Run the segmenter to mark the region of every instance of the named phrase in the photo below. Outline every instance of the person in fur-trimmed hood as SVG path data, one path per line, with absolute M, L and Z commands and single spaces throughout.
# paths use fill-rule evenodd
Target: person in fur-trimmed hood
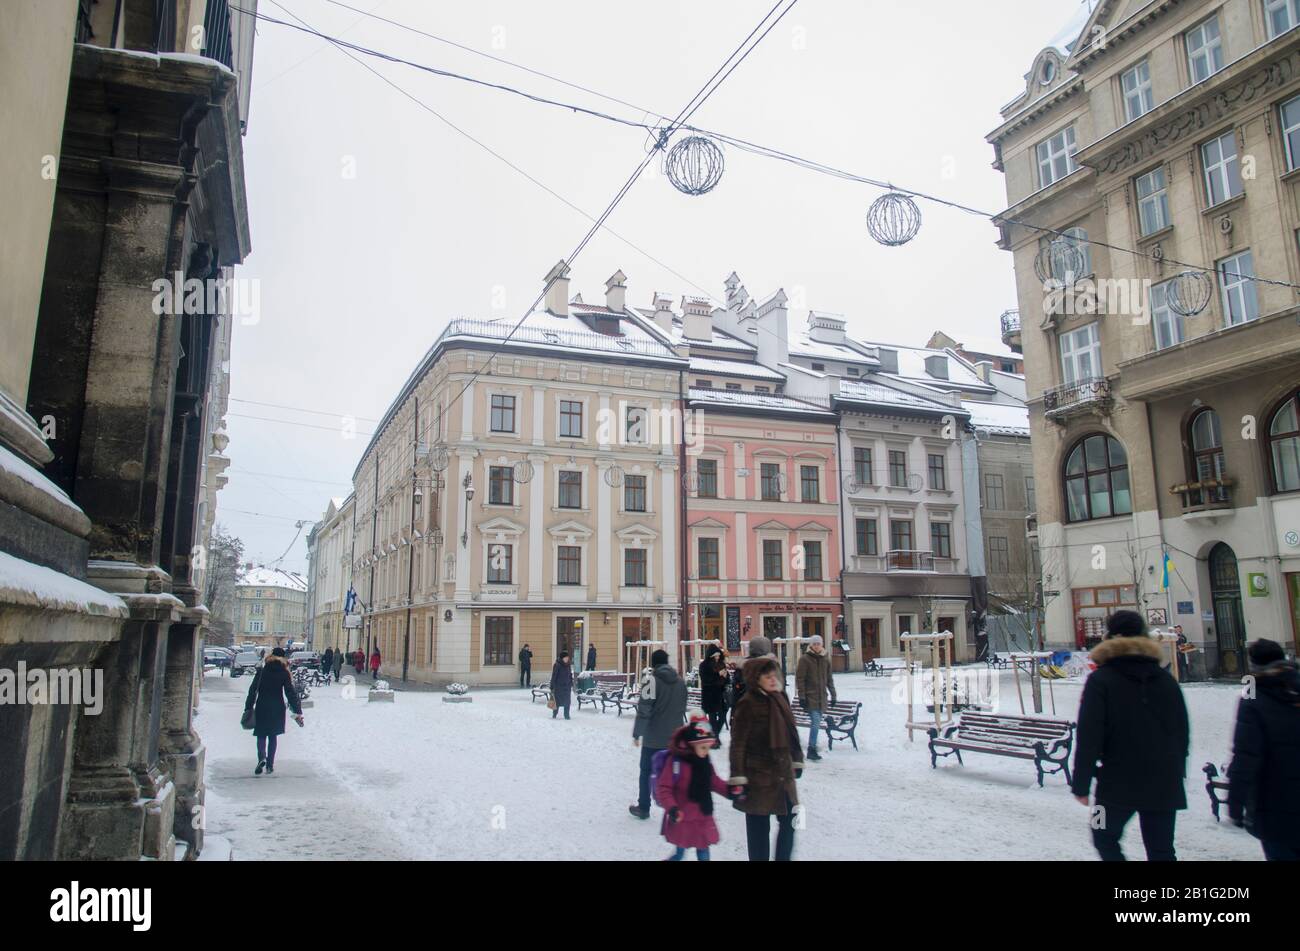
M 301 704 L 288 665 L 283 648 L 276 647 L 266 658 L 261 668 L 254 677 L 247 695 L 244 713 L 253 715 L 253 730 L 257 743 L 258 761 L 254 774 L 273 773 L 279 735 L 285 734 L 286 710 L 291 708 L 300 727 L 304 722 Z
M 655 799 L 666 810 L 660 832 L 675 849 L 670 861 L 682 861 L 687 849 L 694 848 L 700 861 L 709 861 L 709 848 L 720 840 L 714 816 L 713 794 L 730 796 L 728 786 L 715 772 L 708 752 L 719 744 L 708 720 L 702 715 L 694 715 L 687 726 L 679 727 L 671 737 L 667 758 L 656 780 Z
M 1107 619 L 1107 638 L 1089 654 L 1097 668 L 1086 680 L 1078 715 L 1072 793 L 1085 806 L 1095 777 L 1096 785 L 1093 825 L 1093 842 L 1103 861 L 1124 861 L 1120 840 L 1126 823 L 1137 813 L 1148 861 L 1175 861 L 1174 836 L 1176 812 L 1187 807 L 1184 784 L 1190 736 L 1188 714 L 1179 684 L 1161 665 L 1162 652 L 1157 642 L 1150 638 L 1140 614 L 1122 609 Z
M 1234 822 L 1259 838 L 1267 861 L 1300 861 L 1300 670 L 1295 662 L 1286 660 L 1281 644 L 1262 638 L 1249 646 L 1254 693 L 1239 700 L 1233 744 L 1233 757 L 1227 772 L 1229 814 Z
M 796 781 L 802 774 L 804 755 L 788 699 L 781 685 L 781 668 L 774 658 L 750 658 L 743 667 L 746 690 L 734 709 L 731 725 L 730 764 L 731 775 L 728 784 L 735 799 L 734 807 L 745 813 L 749 861 L 768 861 L 770 853 L 770 817 L 776 815 L 779 828 L 776 843 L 776 861 L 789 861 L 792 854 L 794 834 L 793 814 L 798 802 Z

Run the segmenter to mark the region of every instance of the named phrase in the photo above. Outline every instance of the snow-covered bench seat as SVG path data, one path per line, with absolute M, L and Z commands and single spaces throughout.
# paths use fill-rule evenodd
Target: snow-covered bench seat
M 937 767 L 937 757 L 955 755 L 963 766 L 962 751 L 984 753 L 1033 761 L 1037 771 L 1037 781 L 1041 788 L 1045 773 L 1064 772 L 1066 782 L 1070 782 L 1069 761 L 1075 723 L 1063 719 L 964 712 L 957 723 L 944 728 L 942 736 L 934 726 L 928 730 L 932 767 Z
M 590 687 L 577 693 L 577 702 L 580 711 L 584 704 L 589 704 L 595 709 L 598 704 L 602 714 L 616 697 L 622 696 L 626 686 L 626 677 L 621 674 L 595 674 L 592 679 L 593 683 Z
M 864 673 L 870 676 L 883 676 L 887 673 L 905 671 L 906 663 L 902 657 L 881 657 L 865 662 L 864 667 Z
M 861 703 L 854 701 L 836 701 L 829 704 L 823 713 L 822 730 L 826 733 L 828 749 L 833 749 L 834 739 L 848 740 L 852 743 L 854 750 L 858 749 L 855 734 L 860 715 Z M 809 714 L 797 705 L 796 701 L 793 709 L 796 726 L 810 728 L 812 723 Z
M 551 698 L 550 682 L 544 682 L 531 688 L 531 698 L 530 702 L 535 702 L 539 699 L 549 701 Z
M 1211 762 L 1207 762 L 1202 769 L 1206 777 L 1206 790 L 1211 802 L 1211 808 L 1217 823 L 1220 819 L 1221 807 L 1227 804 L 1228 798 L 1229 782 L 1223 772 Z

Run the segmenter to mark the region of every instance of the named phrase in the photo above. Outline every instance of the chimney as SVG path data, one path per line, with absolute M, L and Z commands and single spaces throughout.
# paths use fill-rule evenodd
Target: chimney
M 979 361 L 975 366 L 976 372 L 985 383 L 989 383 L 993 364 L 989 361 Z
M 606 281 L 606 307 L 620 314 L 626 310 L 626 275 L 619 269 Z
M 899 370 L 898 351 L 884 347 L 878 348 L 878 354 L 881 365 L 880 368 L 881 372 L 892 374 L 898 374 Z
M 825 343 L 842 345 L 846 343 L 845 320 L 826 314 L 822 314 L 810 311 L 808 318 L 808 335 L 812 340 Z
M 671 335 L 673 331 L 673 319 L 674 315 L 671 303 L 671 298 L 656 292 L 653 300 L 654 312 L 653 319 L 657 326 L 667 334 Z
M 706 299 L 694 297 L 683 297 L 682 302 L 684 337 L 689 340 L 700 341 L 712 341 L 712 330 L 711 307 Z
M 949 380 L 948 359 L 946 355 L 939 354 L 935 354 L 926 357 L 924 362 L 927 374 L 937 379 Z
M 546 285 L 545 308 L 552 314 L 559 317 L 569 317 L 569 268 L 565 261 L 561 260 L 549 271 L 545 278 Z
M 782 364 L 789 362 L 788 334 L 788 299 L 783 290 L 778 290 L 770 299 L 759 306 L 755 313 L 757 359 L 760 364 L 771 369 L 776 369 Z

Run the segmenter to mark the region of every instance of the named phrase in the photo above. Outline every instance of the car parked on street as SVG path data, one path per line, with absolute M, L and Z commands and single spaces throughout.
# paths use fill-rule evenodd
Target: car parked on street
M 315 651 L 300 650 L 291 654 L 289 658 L 289 665 L 291 669 L 303 666 L 319 669 L 320 665 L 320 655 Z
M 239 677 L 245 672 L 255 672 L 262 662 L 262 658 L 259 652 L 254 651 L 241 651 L 234 657 L 231 667 L 231 677 Z

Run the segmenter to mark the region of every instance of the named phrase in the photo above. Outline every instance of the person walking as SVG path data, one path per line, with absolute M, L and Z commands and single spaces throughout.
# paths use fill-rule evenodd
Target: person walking
M 1266 638 L 1253 642 L 1248 649 L 1254 691 L 1239 701 L 1234 735 L 1232 760 L 1227 772 L 1229 814 L 1232 820 L 1258 838 L 1267 861 L 1300 861 L 1300 673 L 1295 662 L 1287 660 L 1280 644 Z
M 380 651 L 376 643 L 370 656 L 370 670 L 372 677 L 375 681 L 379 680 L 381 660 Z
M 327 649 L 321 659 L 319 670 L 327 680 L 332 670 L 334 652 L 332 647 Z
M 747 689 L 733 710 L 731 726 L 730 775 L 727 784 L 734 798 L 733 806 L 745 814 L 748 857 L 750 861 L 768 861 L 771 855 L 770 818 L 775 815 L 778 825 L 775 853 L 775 861 L 791 861 L 794 841 L 794 811 L 798 804 L 796 781 L 801 777 L 804 759 L 800 741 L 788 699 L 783 689 L 780 665 L 772 657 L 756 657 L 747 661 L 743 669 Z
M 651 670 L 645 677 L 640 691 L 633 731 L 633 745 L 641 747 L 638 798 L 637 803 L 629 806 L 628 811 L 634 817 L 644 820 L 649 818 L 651 797 L 650 777 L 655 753 L 668 748 L 672 735 L 684 723 L 688 694 L 685 682 L 669 664 L 669 655 L 665 650 L 659 649 L 651 654 Z
M 533 653 L 530 649 L 530 645 L 525 643 L 519 652 L 518 657 L 520 668 L 520 688 L 531 687 L 531 664 Z
M 561 706 L 564 711 L 565 719 L 569 721 L 572 690 L 574 677 L 570 661 L 570 654 L 564 650 L 553 665 L 550 681 L 552 715 L 553 719 L 557 717 Z
M 352 656 L 353 665 L 356 671 L 357 675 L 361 675 L 364 671 L 365 663 L 365 654 L 359 646 Z
M 597 657 L 597 652 L 594 643 L 590 644 L 589 645 L 586 656 L 586 671 L 593 671 L 596 669 Z
M 709 861 L 711 848 L 720 838 L 714 816 L 713 793 L 729 797 L 729 789 L 715 771 L 708 752 L 720 744 L 705 718 L 697 715 L 692 717 L 690 723 L 674 731 L 655 784 L 655 799 L 665 810 L 660 832 L 675 850 L 668 861 L 682 861 L 688 848 L 695 848 L 698 861 Z
M 1092 826 L 1094 845 L 1103 861 L 1125 861 L 1120 844 L 1124 826 L 1137 813 L 1148 861 L 1175 861 L 1174 839 L 1176 812 L 1187 807 L 1184 783 L 1189 744 L 1189 718 L 1180 686 L 1163 666 L 1161 646 L 1148 636 L 1145 623 L 1136 611 L 1120 610 L 1108 617 L 1106 638 L 1089 655 L 1098 668 L 1085 681 L 1078 717 L 1072 793 L 1086 807 L 1095 777 L 1096 783 Z
M 336 684 L 340 681 L 341 668 L 344 660 L 344 654 L 341 649 L 336 651 L 333 660 L 333 676 Z
M 292 710 L 299 727 L 305 724 L 297 691 L 293 684 L 283 648 L 276 647 L 254 677 L 247 694 L 244 712 L 244 723 L 251 719 L 251 727 L 256 738 L 258 760 L 254 775 L 273 772 L 279 736 L 285 732 L 286 707 Z
M 813 634 L 809 648 L 801 657 L 796 668 L 796 690 L 799 706 L 809 715 L 810 727 L 807 755 L 809 761 L 817 762 L 821 760 L 817 747 L 817 740 L 823 717 L 829 702 L 833 703 L 837 699 L 830 659 L 825 650 L 823 637 Z
M 715 646 L 709 648 L 708 653 L 699 667 L 701 699 L 701 708 L 708 718 L 709 723 L 715 737 L 720 734 L 726 715 L 725 692 L 727 672 L 721 650 Z

